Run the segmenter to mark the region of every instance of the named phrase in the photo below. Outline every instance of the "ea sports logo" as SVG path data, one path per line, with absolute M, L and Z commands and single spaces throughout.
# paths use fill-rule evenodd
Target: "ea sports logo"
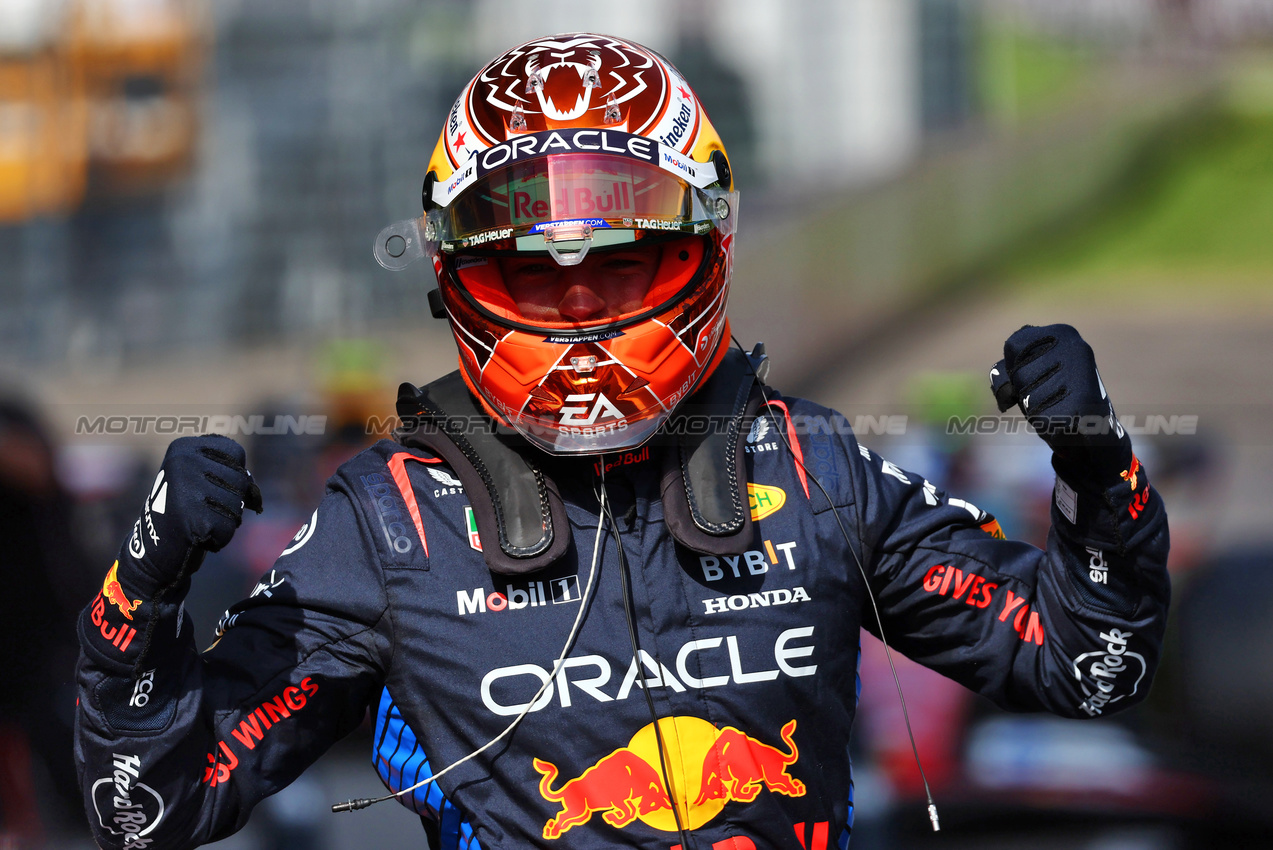
M 604 418 L 623 419 L 624 415 L 604 394 L 598 393 L 587 393 L 566 395 L 565 402 L 586 403 L 587 406 L 562 407 L 560 424 L 574 426 L 589 426 Z

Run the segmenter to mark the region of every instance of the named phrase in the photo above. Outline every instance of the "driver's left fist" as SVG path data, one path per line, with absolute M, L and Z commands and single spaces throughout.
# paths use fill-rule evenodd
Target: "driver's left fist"
M 1032 427 L 1066 465 L 1081 468 L 1100 483 L 1117 479 L 1118 472 L 1128 468 L 1131 461 L 1131 443 L 1115 414 L 1096 366 L 1093 351 L 1072 326 L 1062 324 L 1039 327 L 1026 325 L 1011 335 L 1004 345 L 1004 357 L 991 370 L 991 386 L 1001 413 L 1016 403 Z

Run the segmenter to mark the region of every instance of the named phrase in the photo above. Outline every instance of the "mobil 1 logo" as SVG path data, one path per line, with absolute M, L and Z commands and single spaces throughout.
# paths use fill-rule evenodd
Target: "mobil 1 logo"
M 553 605 L 579 602 L 581 594 L 577 574 L 566 577 L 506 584 L 503 591 L 489 591 L 482 587 L 457 591 L 457 609 L 460 616 L 480 613 L 514 611 Z

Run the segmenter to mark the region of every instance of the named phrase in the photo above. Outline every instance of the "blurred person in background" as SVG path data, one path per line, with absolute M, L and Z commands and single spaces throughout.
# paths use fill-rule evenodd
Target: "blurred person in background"
M 72 531 L 70 500 L 55 474 L 54 451 L 46 431 L 30 407 L 9 396 L 0 401 L 0 574 L 9 603 L 0 619 L 0 647 L 5 681 L 0 697 L 0 839 L 11 839 L 19 846 L 38 845 L 46 836 L 47 822 L 64 822 L 78 807 L 78 796 L 70 753 L 74 695 L 70 682 L 76 643 L 68 637 L 84 599 L 90 598 L 94 583 Z
M 387 437 L 394 423 L 385 415 L 384 399 L 392 394 L 393 386 L 385 377 L 386 366 L 393 361 L 388 347 L 374 339 L 336 340 L 325 347 L 320 364 L 322 391 L 327 418 L 320 460 L 314 468 L 319 474 L 312 476 L 316 491 L 313 496 L 321 497 L 323 483 L 345 462 L 380 438 Z M 303 504 L 312 504 L 314 498 L 306 498 Z
M 524 43 L 486 65 L 456 101 L 428 167 L 422 216 L 384 229 L 374 250 L 387 268 L 428 258 L 440 283 L 430 302 L 458 341 L 460 370 L 426 386 L 399 389 L 400 430 L 345 463 L 328 482 L 326 496 L 246 600 L 226 613 L 215 644 L 200 655 L 181 603 L 206 552 L 220 550 L 263 497 L 236 442 L 211 436 L 174 441 L 98 596 L 82 615 L 77 759 L 88 818 L 102 847 L 186 847 L 216 840 L 243 826 L 254 805 L 287 785 L 372 709 L 376 719 L 374 765 L 393 795 L 421 816 L 430 847 L 614 846 L 725 848 L 846 846 L 854 817 L 848 744 L 856 707 L 860 627 L 886 638 L 904 654 L 1009 708 L 1094 718 L 1142 700 L 1160 653 L 1168 598 L 1166 514 L 1107 398 L 1090 349 L 1070 326 L 1025 327 L 1010 336 L 990 377 L 1001 411 L 1017 404 L 1054 452 L 1055 498 L 1046 550 L 1004 539 L 993 516 L 859 445 L 836 413 L 767 388 L 764 349 L 733 349 L 725 312 L 739 205 L 725 148 L 686 80 L 662 56 L 624 39 L 569 33 Z
M 960 494 L 996 517 L 1002 527 L 1012 529 L 1014 538 L 1046 547 L 1054 476 L 1047 448 L 1032 441 L 996 442 L 975 439 L 974 435 L 960 427 L 994 412 L 994 400 L 985 392 L 983 376 L 967 372 L 926 372 L 915 375 L 905 389 L 908 416 L 905 436 L 895 437 L 888 447 L 891 461 L 904 468 L 924 470 L 926 478 L 939 489 Z

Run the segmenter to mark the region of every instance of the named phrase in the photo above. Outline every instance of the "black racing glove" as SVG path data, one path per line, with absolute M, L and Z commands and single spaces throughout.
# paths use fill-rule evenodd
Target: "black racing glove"
M 226 545 L 239 527 L 245 507 L 262 512 L 261 492 L 245 466 L 245 450 L 231 438 L 215 435 L 179 438 L 171 443 L 140 516 L 121 551 L 117 572 L 125 587 L 145 599 L 167 594 L 174 584 L 183 583 L 198 568 L 206 551 L 216 552 Z M 184 586 L 177 589 L 177 602 L 185 594 Z
M 1102 488 L 1118 483 L 1121 472 L 1130 468 L 1132 457 L 1131 441 L 1117 419 L 1098 372 L 1092 349 L 1072 326 L 1061 324 L 1039 327 L 1026 325 L 1011 335 L 1004 345 L 1004 357 L 991 370 L 991 387 L 1001 413 L 1016 403 L 1036 433 L 1054 450 L 1054 465 L 1068 477 L 1081 477 Z

